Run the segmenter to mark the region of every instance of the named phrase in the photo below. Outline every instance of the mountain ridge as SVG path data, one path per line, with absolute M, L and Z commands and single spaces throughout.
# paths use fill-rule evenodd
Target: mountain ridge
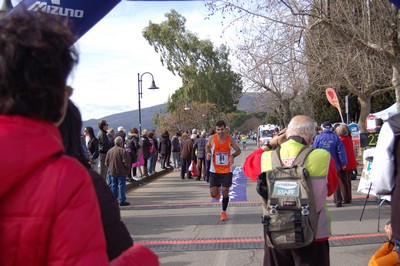
M 127 111 L 110 115 L 97 119 L 91 119 L 83 121 L 83 127 L 90 126 L 94 129 L 95 133 L 98 131 L 98 121 L 102 120 L 106 120 L 109 124 L 109 128 L 113 128 L 116 132 L 118 127 L 123 126 L 127 133 L 133 126 L 139 129 L 138 114 L 138 109 L 130 111 Z M 166 113 L 166 103 L 154 106 L 145 108 L 141 108 L 142 130 L 145 129 L 149 130 L 156 127 L 152 120 L 153 114 L 158 113 Z M 253 103 L 259 99 L 260 93 L 250 92 L 246 92 L 242 94 L 236 109 L 248 112 L 257 112 L 257 105 Z

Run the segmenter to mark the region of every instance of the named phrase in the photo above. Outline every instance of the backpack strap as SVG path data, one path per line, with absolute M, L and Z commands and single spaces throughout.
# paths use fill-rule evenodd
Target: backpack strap
M 292 165 L 304 166 L 305 161 L 309 154 L 310 153 L 312 152 L 313 148 L 310 147 L 306 145 L 304 145 L 293 162 Z
M 280 156 L 280 148 L 279 146 L 274 150 L 273 151 L 271 156 L 272 164 L 272 169 L 276 167 L 281 167 L 283 166 Z

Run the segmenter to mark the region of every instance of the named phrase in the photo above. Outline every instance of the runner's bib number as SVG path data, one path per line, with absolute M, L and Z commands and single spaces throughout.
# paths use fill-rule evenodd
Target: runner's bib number
M 228 163 L 228 152 L 217 152 L 216 155 L 216 165 L 228 165 L 229 161 Z

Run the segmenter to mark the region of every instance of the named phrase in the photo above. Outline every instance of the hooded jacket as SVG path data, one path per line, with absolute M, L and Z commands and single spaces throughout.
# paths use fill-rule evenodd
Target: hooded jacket
M 59 154 L 64 151 L 61 137 L 58 129 L 48 122 L 17 116 L 0 116 L 0 140 L 4 151 L 1 156 L 0 163 L 1 174 L 0 183 L 0 265 L 4 266 L 13 265 L 19 266 L 26 265 L 34 266 L 45 265 L 72 265 L 77 266 L 82 265 L 110 265 L 107 257 L 105 239 L 97 199 L 89 173 L 76 159 Z M 144 246 L 135 245 L 111 262 L 111 265 L 158 265 L 157 256 Z
M 50 123 L 18 116 L 0 116 L 0 141 L 5 152 L 1 154 L 0 167 L 2 172 L 0 180 L 0 265 L 105 265 L 108 260 L 105 250 L 105 242 L 97 200 L 91 179 L 86 169 L 74 159 L 66 156 L 56 154 L 64 151 L 61 137 L 58 129 Z

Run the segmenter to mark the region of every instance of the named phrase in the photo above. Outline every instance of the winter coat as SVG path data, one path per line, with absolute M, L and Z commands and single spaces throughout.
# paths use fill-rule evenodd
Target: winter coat
M 142 148 L 143 154 L 144 159 L 147 160 L 150 156 L 150 151 L 149 151 L 151 144 L 149 138 L 146 136 L 142 136 L 140 142 Z
M 340 140 L 338 136 L 332 131 L 328 130 L 323 130 L 323 132 L 315 137 L 312 147 L 315 148 L 321 148 L 327 150 L 331 155 L 335 161 L 336 169 L 341 171 L 342 167 L 343 167 L 347 165 L 347 158 L 346 151 L 343 144 Z
M 110 144 L 109 139 L 105 130 L 100 130 L 98 133 L 97 138 L 99 142 L 99 153 L 104 154 L 106 154 L 109 149 L 110 149 L 112 145 Z
M 87 146 L 90 153 L 90 155 L 89 159 L 92 160 L 96 160 L 99 156 L 99 144 L 98 139 L 94 137 L 95 138 L 90 139 Z
M 171 152 L 171 141 L 168 136 L 167 134 L 163 134 L 161 137 L 160 141 L 158 145 L 158 149 L 160 154 L 164 155 L 166 154 L 170 154 Z
M 133 134 L 129 132 L 128 135 L 128 137 L 125 143 L 125 150 L 129 153 L 131 160 L 132 164 L 133 163 L 137 161 L 137 156 L 139 153 L 140 146 L 139 142 L 140 142 L 139 138 L 137 134 Z
M 194 152 L 193 148 L 194 140 L 190 138 L 184 141 L 180 157 L 185 160 L 188 161 L 194 160 L 195 156 L 194 157 Z
M 206 142 L 205 138 L 199 137 L 194 140 L 194 145 L 193 147 L 195 151 L 197 148 L 197 158 L 202 159 L 204 159 L 206 157 L 205 154 L 205 147 L 207 142 Z
M 0 182 L 0 218 L 1 235 L 0 240 L 0 265 L 4 266 L 11 265 L 106 265 L 108 261 L 102 224 L 101 224 L 99 208 L 92 182 L 87 170 L 75 159 L 65 156 L 57 156 L 56 154 L 64 151 L 63 143 L 58 129 L 49 123 L 19 116 L 0 116 L 0 138 L 3 148 L 14 152 L 2 153 L 0 164 L 2 171 Z M 30 134 L 25 134 L 28 127 Z
M 125 149 L 121 147 L 116 145 L 108 151 L 106 156 L 105 163 L 106 166 L 109 167 L 110 175 L 115 177 L 119 177 L 128 176 L 131 167 L 131 163 L 129 154 L 128 153 Z
M 107 256 L 103 227 L 100 217 L 99 207 L 92 181 L 87 170 L 75 159 L 61 154 L 64 150 L 63 144 L 58 128 L 47 122 L 19 116 L 6 116 L 0 115 L 0 139 L 4 149 L 13 152 L 3 153 L 0 159 L 0 168 L 3 172 L 0 176 L 0 218 L 0 228 L 1 232 L 0 243 L 0 265 L 5 266 L 31 266 L 48 265 L 59 266 L 69 265 L 79 266 L 94 265 L 98 266 L 113 265 L 159 265 L 157 256 L 149 249 L 140 245 L 134 245 L 124 252 L 110 263 Z M 30 134 L 25 134 L 28 127 Z
M 172 148 L 172 152 L 180 152 L 181 150 L 181 145 L 178 137 L 177 136 L 173 136 L 172 139 L 171 144 Z
M 357 168 L 357 163 L 352 140 L 350 136 L 339 136 L 339 137 L 343 144 L 346 152 L 347 160 L 347 164 L 344 170 L 352 170 Z

